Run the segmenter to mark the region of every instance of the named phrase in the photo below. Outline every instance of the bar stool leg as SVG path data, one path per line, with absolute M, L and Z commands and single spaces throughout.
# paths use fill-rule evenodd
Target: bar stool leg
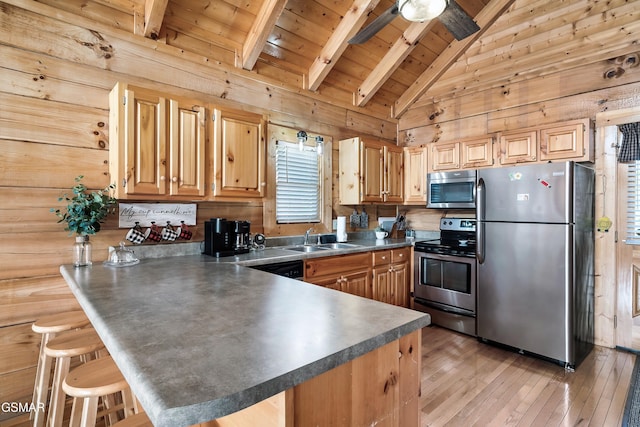
M 35 380 L 32 402 L 32 408 L 30 412 L 30 419 L 33 420 L 33 427 L 43 427 L 45 422 L 46 416 L 45 408 L 47 400 L 52 364 L 52 359 L 45 354 L 44 348 L 49 340 L 50 334 L 48 333 L 42 334 L 40 351 Z
M 74 399 L 72 412 L 69 427 L 95 427 L 97 418 L 98 402 L 99 397 L 96 396 L 84 398 L 80 403 L 78 399 Z
M 65 402 L 66 395 L 62 389 L 62 384 L 64 379 L 70 368 L 70 357 L 60 357 L 56 359 L 56 365 L 53 382 L 52 390 L 52 394 L 50 402 L 50 412 L 48 418 L 47 427 L 59 427 L 62 425 Z

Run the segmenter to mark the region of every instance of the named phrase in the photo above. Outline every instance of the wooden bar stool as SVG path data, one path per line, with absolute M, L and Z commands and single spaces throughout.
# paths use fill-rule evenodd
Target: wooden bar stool
M 35 380 L 32 401 L 32 410 L 30 414 L 34 427 L 43 427 L 45 419 L 45 410 L 50 383 L 51 375 L 52 359 L 45 354 L 45 348 L 48 342 L 55 337 L 58 333 L 81 328 L 87 326 L 90 322 L 83 311 L 70 311 L 72 312 L 60 313 L 43 317 L 35 321 L 32 325 L 32 331 L 37 333 L 42 334 Z
M 134 415 L 137 411 L 136 402 L 125 379 L 110 355 L 88 362 L 68 373 L 62 387 L 65 393 L 74 398 L 69 427 L 95 427 L 98 414 L 98 401 L 100 397 L 121 393 L 121 403 L 116 405 L 110 404 L 108 399 L 103 399 L 103 410 L 100 416 L 105 416 L 105 421 L 110 425 L 118 420 L 117 411 L 124 410 L 124 418 Z
M 69 371 L 72 357 L 80 357 L 85 361 L 102 350 L 106 353 L 104 349 L 104 344 L 93 328 L 87 328 L 66 332 L 56 337 L 48 342 L 45 347 L 45 352 L 46 356 L 56 360 L 52 385 L 47 427 L 58 427 L 62 425 L 65 402 L 65 395 L 62 389 L 62 383 Z
M 111 427 L 153 427 L 153 425 L 146 414 L 146 413 L 142 412 L 126 418 L 126 419 L 115 424 Z

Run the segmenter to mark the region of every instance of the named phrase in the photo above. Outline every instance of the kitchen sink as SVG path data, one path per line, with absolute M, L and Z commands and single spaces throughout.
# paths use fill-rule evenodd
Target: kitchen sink
M 360 245 L 345 243 L 327 243 L 318 245 L 320 247 L 331 249 L 347 249 L 357 247 L 361 246 Z
M 352 248 L 360 246 L 358 245 L 346 243 L 325 243 L 323 244 L 297 245 L 293 246 L 283 247 L 282 249 L 308 253 L 313 252 L 334 249 L 347 249 Z
M 321 251 L 329 249 L 328 247 L 324 247 L 317 245 L 298 245 L 300 246 L 296 246 L 284 247 L 283 249 L 295 251 L 300 252 L 310 253 L 311 252 Z

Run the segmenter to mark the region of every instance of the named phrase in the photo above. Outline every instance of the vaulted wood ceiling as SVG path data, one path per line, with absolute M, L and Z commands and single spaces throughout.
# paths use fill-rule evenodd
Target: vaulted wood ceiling
M 227 66 L 299 91 L 314 91 L 329 101 L 379 118 L 399 118 L 418 100 L 451 98 L 463 92 L 469 93 L 596 62 L 636 54 L 640 32 L 640 0 L 457 0 L 459 5 L 481 26 L 480 32 L 457 42 L 439 22 L 411 23 L 398 16 L 367 43 L 349 46 L 347 40 L 392 5 L 392 0 L 41 0 L 40 1 L 175 47 L 198 54 Z

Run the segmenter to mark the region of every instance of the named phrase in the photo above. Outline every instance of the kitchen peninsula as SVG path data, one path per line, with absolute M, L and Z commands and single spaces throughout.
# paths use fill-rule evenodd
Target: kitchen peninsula
M 372 425 L 382 421 L 391 426 L 419 426 L 421 328 L 431 323 L 428 315 L 233 264 L 219 263 L 207 256 L 194 255 L 168 258 L 145 259 L 133 267 L 117 268 L 96 264 L 88 268 L 61 267 L 61 272 L 155 426 L 188 426 L 220 418 L 280 395 L 276 425 Z

